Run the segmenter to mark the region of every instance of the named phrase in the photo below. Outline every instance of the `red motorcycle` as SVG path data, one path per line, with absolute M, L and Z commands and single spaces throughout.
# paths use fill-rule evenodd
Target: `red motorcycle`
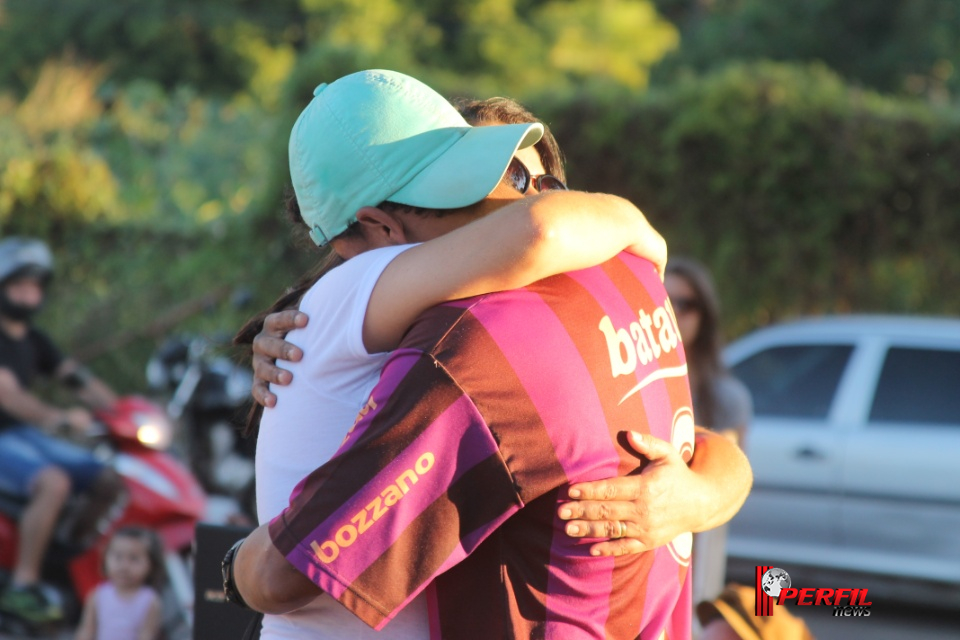
M 82 546 L 70 539 L 70 522 L 79 506 L 68 502 L 47 555 L 44 567 L 44 590 L 63 604 L 69 622 L 76 622 L 83 600 L 101 580 L 101 555 L 106 542 L 115 530 L 126 525 L 146 526 L 158 532 L 165 547 L 168 586 L 164 594 L 164 626 L 168 638 L 189 638 L 189 614 L 193 600 L 192 580 L 187 563 L 195 533 L 195 525 L 206 515 L 207 499 L 199 483 L 190 471 L 167 451 L 173 440 L 173 425 L 162 409 L 143 397 L 123 397 L 113 408 L 94 414 L 103 431 L 92 437 L 96 442 L 94 451 L 115 469 L 123 480 L 125 491 L 110 513 L 108 526 L 99 532 L 93 543 Z M 17 519 L 25 504 L 0 493 L 0 574 L 8 574 L 14 563 L 17 545 Z M 0 629 L 20 635 L 38 633 L 21 621 L 0 617 Z

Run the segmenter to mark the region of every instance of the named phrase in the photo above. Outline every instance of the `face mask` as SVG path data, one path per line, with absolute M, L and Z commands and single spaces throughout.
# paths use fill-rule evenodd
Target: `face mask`
M 6 295 L 0 293 L 0 315 L 12 320 L 19 322 L 29 322 L 35 314 L 40 311 L 42 305 L 34 306 L 28 306 L 14 303 L 8 299 Z

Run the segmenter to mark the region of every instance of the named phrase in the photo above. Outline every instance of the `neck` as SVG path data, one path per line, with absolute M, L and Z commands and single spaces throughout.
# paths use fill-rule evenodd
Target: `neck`
M 119 595 L 124 596 L 130 596 L 135 594 L 145 585 L 141 584 L 120 584 L 114 581 L 113 585 Z
M 408 242 L 424 242 L 444 235 L 477 219 L 482 216 L 471 210 L 466 211 L 449 214 L 441 217 L 431 216 L 420 216 L 412 213 L 406 214 L 404 219 Z
M 28 323 L 11 319 L 4 316 L 0 316 L 0 327 L 9 337 L 16 339 L 21 339 L 25 337 L 29 329 L 29 325 Z

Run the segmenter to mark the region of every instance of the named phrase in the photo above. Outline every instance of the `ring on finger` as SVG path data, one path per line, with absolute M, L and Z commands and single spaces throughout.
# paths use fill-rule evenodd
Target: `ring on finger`
M 617 530 L 616 534 L 611 537 L 614 539 L 619 539 L 625 536 L 626 530 L 626 525 L 621 521 L 616 521 L 617 525 Z

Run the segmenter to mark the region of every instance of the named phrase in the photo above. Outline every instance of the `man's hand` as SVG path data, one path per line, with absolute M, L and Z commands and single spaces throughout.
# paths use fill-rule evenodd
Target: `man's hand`
M 84 408 L 80 407 L 73 407 L 62 411 L 61 424 L 67 427 L 74 433 L 80 435 L 84 435 L 89 432 L 93 424 L 93 418 L 90 412 Z
M 276 366 L 276 359 L 297 362 L 303 357 L 302 351 L 294 345 L 283 340 L 289 331 L 306 326 L 308 319 L 307 315 L 297 310 L 286 310 L 269 314 L 264 321 L 263 330 L 254 338 L 252 346 L 253 353 L 252 362 L 254 377 L 251 393 L 255 401 L 266 408 L 275 406 L 277 398 L 269 389 L 269 384 L 288 385 L 292 380 L 292 373 Z
M 574 500 L 559 507 L 559 518 L 568 521 L 565 532 L 572 537 L 614 538 L 593 545 L 590 551 L 593 556 L 615 556 L 639 553 L 664 545 L 681 533 L 693 530 L 702 519 L 703 495 L 702 479 L 688 467 L 672 444 L 649 435 L 629 431 L 627 439 L 633 449 L 651 461 L 639 475 L 575 484 L 570 487 L 569 494 Z

